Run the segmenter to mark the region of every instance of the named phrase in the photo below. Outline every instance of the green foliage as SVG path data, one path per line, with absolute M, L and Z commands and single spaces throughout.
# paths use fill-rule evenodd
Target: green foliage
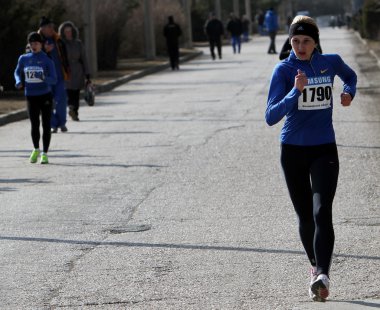
M 380 0 L 367 0 L 364 2 L 362 14 L 363 32 L 364 37 L 375 40 L 380 40 Z
M 60 4 L 60 1 L 38 0 L 34 1 L 22 0 L 2 0 L 0 14 L 0 69 L 0 83 L 6 90 L 13 89 L 14 83 L 13 73 L 20 55 L 24 53 L 26 44 L 26 39 L 29 32 L 38 30 L 39 21 L 41 16 L 46 15 L 53 20 L 57 19 L 65 13 L 64 5 Z
M 374 12 L 380 13 L 380 0 L 365 0 L 363 7 L 363 11 Z
M 78 27 L 80 31 L 83 30 L 83 9 L 84 1 L 72 0 L 1 0 L 0 17 L 0 83 L 7 90 L 14 89 L 14 82 L 13 73 L 20 55 L 24 53 L 26 44 L 26 39 L 29 32 L 38 30 L 39 23 L 41 16 L 46 16 L 54 22 L 57 28 L 63 21 L 70 20 L 74 22 Z M 96 1 L 98 57 L 100 69 L 110 69 L 115 68 L 118 51 L 122 40 L 121 35 L 124 25 L 127 19 L 127 14 L 139 4 L 139 0 L 91 0 Z
M 98 68 L 102 70 L 108 70 L 115 69 L 117 64 L 117 58 L 122 38 L 122 30 L 127 20 L 127 15 L 129 7 L 128 5 L 128 1 L 118 0 L 98 0 L 96 3 L 96 26 L 97 46 Z
M 213 6 L 214 1 L 210 0 L 212 1 L 201 1 L 193 2 L 192 7 L 191 18 L 192 16 L 192 28 L 193 40 L 196 41 L 205 41 L 207 38 L 204 32 L 204 26 L 210 12 L 215 12 L 215 10 Z
M 3 0 L 1 5 L 0 16 L 0 44 L 1 48 L 0 51 L 0 84 L 4 86 L 5 89 L 13 88 L 14 83 L 13 74 L 19 55 L 22 54 L 25 49 L 26 41 L 26 37 L 30 28 L 28 12 L 29 12 L 28 4 L 20 1 Z M 27 26 L 25 30 L 25 25 Z

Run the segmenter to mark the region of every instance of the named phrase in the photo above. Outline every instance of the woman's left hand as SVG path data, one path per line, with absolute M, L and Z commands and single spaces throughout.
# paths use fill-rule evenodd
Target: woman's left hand
M 342 93 L 341 96 L 341 102 L 342 106 L 350 106 L 352 99 L 351 95 L 348 93 Z

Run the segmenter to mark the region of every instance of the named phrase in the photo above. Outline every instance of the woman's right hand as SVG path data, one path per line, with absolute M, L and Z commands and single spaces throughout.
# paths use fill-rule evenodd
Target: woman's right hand
M 298 89 L 301 93 L 304 89 L 304 88 L 308 83 L 306 74 L 302 71 L 298 69 L 297 71 L 297 75 L 295 77 L 294 87 Z

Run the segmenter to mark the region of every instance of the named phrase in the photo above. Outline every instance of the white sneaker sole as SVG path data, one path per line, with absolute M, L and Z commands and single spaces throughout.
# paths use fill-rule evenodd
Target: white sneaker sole
M 311 298 L 315 301 L 321 302 L 325 302 L 327 298 L 329 295 L 329 290 L 323 282 L 322 280 L 318 280 L 312 284 L 310 290 L 315 295 Z

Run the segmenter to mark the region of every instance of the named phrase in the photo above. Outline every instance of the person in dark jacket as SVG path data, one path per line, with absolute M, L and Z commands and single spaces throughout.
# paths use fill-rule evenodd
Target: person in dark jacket
M 247 16 L 248 15 L 243 15 L 242 20 L 242 26 L 243 38 L 244 42 L 248 42 L 249 41 L 250 27 L 250 23 L 251 23 Z
M 223 58 L 222 57 L 222 42 L 221 38 L 224 33 L 224 29 L 223 24 L 219 19 L 218 20 L 214 13 L 210 13 L 209 19 L 205 26 L 205 31 L 209 40 L 209 43 L 211 55 L 213 60 L 216 58 L 214 50 L 216 45 L 218 54 L 219 59 Z
M 241 20 L 233 13 L 230 14 L 230 19 L 227 25 L 227 29 L 231 36 L 232 41 L 233 53 L 235 54 L 236 52 L 240 53 L 241 51 L 241 36 L 243 31 L 242 26 Z
M 67 96 L 65 88 L 65 80 L 70 79 L 70 71 L 67 54 L 66 47 L 63 41 L 54 29 L 54 23 L 46 17 L 44 15 L 40 21 L 39 29 L 38 33 L 43 37 L 44 41 L 43 49 L 54 62 L 57 76 L 57 82 L 52 89 L 54 99 L 55 107 L 53 111 L 51 123 L 52 133 L 56 133 L 59 127 L 62 132 L 67 132 L 66 122 L 67 118 Z
M 182 34 L 182 30 L 178 24 L 174 22 L 174 20 L 173 16 L 169 16 L 168 19 L 168 23 L 165 25 L 164 30 L 164 35 L 166 39 L 167 49 L 169 55 L 170 61 L 170 63 L 172 70 L 179 70 L 179 38 Z
M 261 36 L 262 36 L 266 34 L 264 30 L 264 22 L 265 16 L 261 10 L 260 10 L 256 17 L 258 26 L 258 31 Z
M 79 39 L 79 32 L 76 26 L 70 21 L 66 21 L 59 26 L 58 32 L 60 36 L 65 43 L 67 51 L 68 59 L 71 72 L 70 79 L 65 81 L 65 85 L 68 98 L 69 114 L 73 121 L 79 121 L 79 116 L 78 114 L 79 110 L 80 90 L 84 88 L 86 78 L 86 83 L 90 83 L 90 78 L 88 62 L 83 43 Z

